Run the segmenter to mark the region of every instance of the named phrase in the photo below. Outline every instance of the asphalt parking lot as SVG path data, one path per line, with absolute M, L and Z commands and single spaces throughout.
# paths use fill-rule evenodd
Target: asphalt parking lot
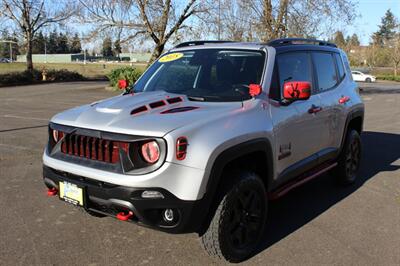
M 196 265 L 207 265 L 215 263 L 203 251 L 195 234 L 183 235 L 171 235 L 154 231 L 110 218 L 101 219 L 88 216 L 54 197 L 47 198 L 42 180 L 41 158 L 47 137 L 47 122 L 54 114 L 65 109 L 111 96 L 115 94 L 104 90 L 105 83 L 89 82 L 28 86 L 0 89 L 0 265 Z M 362 166 L 358 182 L 353 186 L 345 188 L 338 187 L 328 175 L 319 178 L 295 190 L 288 195 L 270 204 L 269 220 L 263 243 L 258 254 L 244 263 L 250 265 L 320 265 L 325 264 L 348 265 L 400 265 L 400 89 L 397 93 L 381 91 L 362 94 L 367 108 L 362 139 L 364 145 Z

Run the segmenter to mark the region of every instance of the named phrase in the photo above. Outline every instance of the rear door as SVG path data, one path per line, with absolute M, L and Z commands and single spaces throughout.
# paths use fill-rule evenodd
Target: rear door
M 334 152 L 336 135 L 339 130 L 339 122 L 341 109 L 338 105 L 340 91 L 342 90 L 342 86 L 341 82 L 344 76 L 343 66 L 340 70 L 341 74 L 338 73 L 336 62 L 335 53 L 320 51 L 314 51 L 312 55 L 315 70 L 316 84 L 318 87 L 318 92 L 321 99 L 321 109 L 320 114 L 321 124 L 320 131 L 322 135 L 321 142 L 322 161 L 329 152 L 331 156 Z

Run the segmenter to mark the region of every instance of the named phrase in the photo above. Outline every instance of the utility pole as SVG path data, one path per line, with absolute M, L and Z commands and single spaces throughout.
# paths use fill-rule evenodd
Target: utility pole
M 83 64 L 86 65 L 86 49 L 84 49 L 84 60 Z
M 47 63 L 47 41 L 44 42 L 45 48 L 44 46 L 45 50 L 45 63 Z
M 13 62 L 12 53 L 12 44 L 10 41 L 9 45 L 9 49 L 10 53 L 9 57 L 10 55 L 10 62 L 12 63 Z

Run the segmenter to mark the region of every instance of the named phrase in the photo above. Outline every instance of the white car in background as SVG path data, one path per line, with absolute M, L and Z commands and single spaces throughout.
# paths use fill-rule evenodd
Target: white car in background
M 365 74 L 359 71 L 352 71 L 352 76 L 354 81 L 359 81 L 371 83 L 369 82 L 376 82 L 376 77 L 371 75 Z

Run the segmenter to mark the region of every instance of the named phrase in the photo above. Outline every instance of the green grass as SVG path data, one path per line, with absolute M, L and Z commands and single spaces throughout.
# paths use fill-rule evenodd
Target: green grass
M 398 74 L 397 76 L 393 75 L 377 75 L 377 77 L 376 78 L 380 80 L 384 80 L 395 81 L 400 82 L 400 77 Z
M 89 63 L 85 64 L 81 63 L 46 63 L 48 64 L 40 63 L 34 63 L 34 68 L 42 71 L 43 68 L 50 69 L 60 70 L 61 69 L 68 69 L 66 70 L 77 72 L 87 78 L 102 78 L 109 74 L 111 70 L 129 65 L 129 63 Z M 21 72 L 26 70 L 26 63 L 0 63 L 0 74 L 6 74 L 12 72 Z M 132 66 L 143 72 L 146 68 L 146 64 L 141 64 L 137 63 Z

